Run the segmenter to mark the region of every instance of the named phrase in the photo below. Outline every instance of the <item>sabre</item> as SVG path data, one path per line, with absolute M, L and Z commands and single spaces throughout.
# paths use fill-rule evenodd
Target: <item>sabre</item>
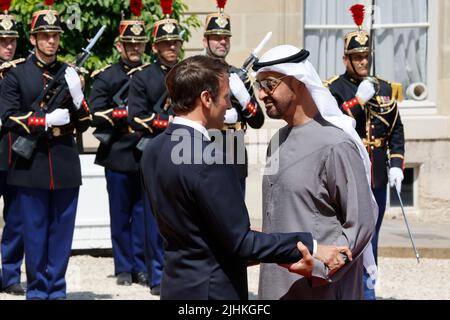
M 375 27 L 374 29 L 375 21 L 375 11 L 376 1 L 372 0 L 371 11 L 371 23 L 370 32 L 369 57 L 370 61 L 369 62 L 369 71 L 372 71 L 372 77 L 376 77 L 375 54 L 375 42 L 374 38 L 375 34 Z
M 400 205 L 404 219 L 407 229 L 416 257 L 418 263 L 420 263 L 420 260 L 419 253 L 415 245 L 415 243 L 411 232 L 407 218 L 405 213 L 403 204 L 402 199 L 398 190 L 394 187 L 400 203 Z
M 248 58 L 245 61 L 240 69 L 241 69 L 241 73 L 243 74 L 247 73 L 248 70 L 258 58 L 258 54 L 267 43 L 270 39 L 272 36 L 272 32 L 268 32 L 261 42 L 259 44 L 252 52 Z
M 272 36 L 273 33 L 272 32 L 268 32 L 266 35 L 257 47 L 253 50 L 252 54 L 255 56 L 257 56 L 264 46 L 265 46 Z

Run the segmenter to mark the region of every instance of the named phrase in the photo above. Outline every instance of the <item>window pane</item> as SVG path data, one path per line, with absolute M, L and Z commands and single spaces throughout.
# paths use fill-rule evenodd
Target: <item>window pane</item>
M 378 0 L 376 1 L 377 11 L 378 9 L 377 19 L 376 23 L 384 24 L 399 23 L 424 23 L 428 22 L 428 0 Z
M 408 29 L 382 29 L 375 32 L 375 68 L 376 74 L 385 79 L 402 83 L 405 91 L 411 83 L 420 82 L 426 83 L 427 47 L 427 28 L 410 28 Z M 343 36 L 351 30 L 305 30 L 305 48 L 311 52 L 310 60 L 316 68 L 321 78 L 326 79 L 332 76 L 344 73 L 345 69 L 342 62 L 343 48 Z M 376 14 L 377 19 L 376 23 L 411 23 L 428 22 L 428 0 L 378 0 Z M 349 9 L 355 2 L 351 1 L 329 0 L 305 0 L 305 24 L 310 25 L 354 25 Z M 366 20 L 370 19 L 367 14 Z

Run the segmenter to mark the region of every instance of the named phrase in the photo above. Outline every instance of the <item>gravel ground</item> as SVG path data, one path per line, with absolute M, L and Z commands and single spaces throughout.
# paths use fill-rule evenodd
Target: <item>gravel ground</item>
M 391 258 L 380 257 L 379 280 L 377 291 L 377 296 L 381 299 L 416 299 L 420 300 L 429 299 L 450 299 L 450 260 L 424 259 L 418 265 L 415 259 Z M 86 255 L 72 257 L 70 261 L 67 275 L 68 291 L 68 299 L 77 300 L 99 300 L 103 299 L 124 300 L 156 300 L 160 298 L 150 294 L 148 288 L 135 284 L 129 287 L 117 286 L 113 274 L 113 263 L 112 258 L 106 257 L 98 258 Z M 259 267 L 255 266 L 248 269 L 250 299 L 257 299 L 258 276 Z M 0 292 L 0 300 L 20 300 L 24 297 L 17 297 L 6 294 Z M 24 272 L 21 279 L 25 279 Z

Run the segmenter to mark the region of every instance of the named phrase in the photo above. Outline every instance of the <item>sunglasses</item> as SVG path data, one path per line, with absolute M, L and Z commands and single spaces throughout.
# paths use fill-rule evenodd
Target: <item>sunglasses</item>
M 289 75 L 285 75 L 285 76 L 278 78 L 269 77 L 263 80 L 256 80 L 255 83 L 255 87 L 257 91 L 263 90 L 266 94 L 271 95 L 276 89 L 282 81 L 283 78 L 289 77 Z

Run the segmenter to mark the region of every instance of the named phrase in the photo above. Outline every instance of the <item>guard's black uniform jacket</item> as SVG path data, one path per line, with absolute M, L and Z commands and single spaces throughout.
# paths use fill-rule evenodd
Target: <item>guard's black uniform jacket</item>
M 236 170 L 239 178 L 246 178 L 248 174 L 248 165 L 247 152 L 245 152 L 245 163 L 239 163 L 238 158 L 239 156 L 237 150 L 241 149 L 237 143 L 244 144 L 244 134 L 248 126 L 255 129 L 259 129 L 263 126 L 265 118 L 261 107 L 256 99 L 252 84 L 247 74 L 244 79 L 242 79 L 251 97 L 250 103 L 244 109 L 240 104 L 235 97 L 231 94 L 231 102 L 232 108 L 236 109 L 238 116 L 237 124 L 225 124 L 223 130 L 235 130 L 237 131 L 242 130 L 242 135 L 235 135 L 234 161 Z M 239 69 L 231 65 L 228 72 L 239 74 Z
M 0 171 L 8 171 L 11 160 L 11 153 L 10 153 L 12 141 L 12 135 L 5 129 L 1 128 L 0 133 Z M 26 61 L 23 59 L 19 59 L 8 62 L 0 59 L 0 89 L 1 85 L 3 79 L 6 75 L 8 71 L 20 64 Z
M 129 125 L 127 121 L 128 111 L 126 106 L 117 105 L 113 100 L 118 91 L 129 83 L 133 73 L 138 71 L 146 66 L 141 66 L 132 68 L 121 61 L 111 66 L 107 66 L 98 72 L 94 72 L 92 76 L 95 78 L 91 92 L 89 102 L 93 116 L 92 125 L 100 130 L 106 130 L 112 137 L 110 142 L 100 144 L 96 156 L 95 163 L 115 171 L 124 172 L 137 172 L 139 167 L 139 152 L 135 147 L 140 138 L 139 133 L 135 132 Z M 121 98 L 125 100 L 129 90 L 125 90 Z
M 159 61 L 144 67 L 143 70 L 135 73 L 130 83 L 129 96 L 129 108 L 128 121 L 132 128 L 137 131 L 142 135 L 153 137 L 162 132 L 168 127 L 169 119 L 173 112 L 170 106 L 165 83 L 165 76 L 170 71 L 170 67 L 164 65 Z
M 44 107 L 37 110 L 31 110 L 32 104 L 39 96 L 52 77 L 56 75 L 59 70 L 68 66 L 57 61 L 47 65 L 38 60 L 35 55 L 31 55 L 26 62 L 11 70 L 2 82 L 0 97 L 0 107 L 3 126 L 14 134 L 22 136 L 39 135 L 36 146 L 30 159 L 28 160 L 14 153 L 8 176 L 8 184 L 18 186 L 51 190 L 77 187 L 81 185 L 81 172 L 79 156 L 74 136 L 73 131 L 83 132 L 89 127 L 90 117 L 88 103 L 84 100 L 79 110 L 75 110 L 70 94 L 58 107 L 69 109 L 71 114 L 71 124 L 64 126 L 46 129 L 45 118 L 47 111 Z
M 377 91 L 374 97 L 362 108 L 355 96 L 359 85 L 361 81 L 354 79 L 347 73 L 342 75 L 333 77 L 326 81 L 325 84 L 336 99 L 341 110 L 356 120 L 356 129 L 368 151 L 372 164 L 372 188 L 378 188 L 385 187 L 387 183 L 388 173 L 387 166 L 396 167 L 404 170 L 404 147 L 405 143 L 403 125 L 400 116 L 397 102 L 402 99 L 401 85 L 394 83 L 390 83 L 378 78 L 379 82 L 379 86 L 375 86 Z

